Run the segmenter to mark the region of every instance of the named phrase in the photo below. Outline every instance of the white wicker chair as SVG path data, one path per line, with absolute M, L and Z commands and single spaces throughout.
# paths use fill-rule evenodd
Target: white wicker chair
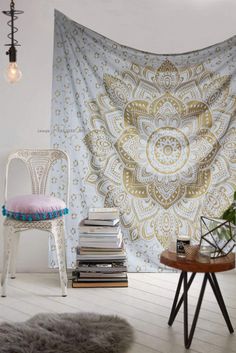
M 67 296 L 67 282 L 66 261 L 65 238 L 65 225 L 64 218 L 62 215 L 61 217 L 49 220 L 32 221 L 34 222 L 16 220 L 11 218 L 7 218 L 4 220 L 3 241 L 3 250 L 4 248 L 2 277 L 1 281 L 2 289 L 2 296 L 6 296 L 6 291 L 9 266 L 11 273 L 11 278 L 15 278 L 16 266 L 16 257 L 20 234 L 20 232 L 32 229 L 36 229 L 46 231 L 52 234 L 55 240 L 61 284 L 62 296 Z M 5 192 L 5 203 L 7 199 L 7 189 L 9 165 L 13 159 L 20 159 L 25 163 L 30 174 L 32 186 L 32 194 L 45 194 L 48 176 L 51 166 L 58 160 L 65 160 L 67 163 L 67 169 L 68 173 L 67 178 L 67 207 L 69 200 L 69 172 L 70 168 L 69 163 L 69 159 L 66 153 L 60 150 L 51 149 L 41 150 L 23 149 L 9 155 L 6 167 Z

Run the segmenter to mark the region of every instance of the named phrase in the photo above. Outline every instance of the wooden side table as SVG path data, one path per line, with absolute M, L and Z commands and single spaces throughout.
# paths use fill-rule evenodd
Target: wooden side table
M 160 263 L 181 270 L 181 272 L 174 299 L 168 323 L 169 327 L 172 325 L 177 315 L 182 304 L 184 305 L 184 341 L 186 349 L 190 348 L 192 341 L 198 318 L 204 294 L 207 282 L 209 282 L 213 291 L 226 323 L 230 333 L 234 332 L 223 298 L 215 273 L 220 272 L 227 271 L 235 268 L 235 254 L 231 253 L 227 256 L 211 260 L 207 263 L 199 262 L 195 260 L 191 261 L 178 257 L 176 253 L 169 252 L 167 249 L 161 255 Z M 188 291 L 197 273 L 205 273 L 202 284 L 190 332 L 188 328 Z M 183 284 L 183 294 L 179 299 L 182 282 Z M 192 273 L 188 281 L 188 272 L 192 272 Z

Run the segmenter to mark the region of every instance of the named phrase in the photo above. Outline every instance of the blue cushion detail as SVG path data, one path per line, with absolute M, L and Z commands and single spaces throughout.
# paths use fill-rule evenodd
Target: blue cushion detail
M 2 215 L 5 216 L 6 216 L 6 210 L 4 204 L 2 207 Z
M 7 217 L 9 218 L 13 218 L 17 220 L 27 221 L 31 222 L 33 221 L 37 221 L 51 219 L 55 218 L 60 217 L 69 213 L 69 212 L 68 208 L 51 212 L 45 213 L 28 214 L 17 212 L 8 211 L 5 207 L 5 205 L 3 205 L 2 208 L 2 215 Z

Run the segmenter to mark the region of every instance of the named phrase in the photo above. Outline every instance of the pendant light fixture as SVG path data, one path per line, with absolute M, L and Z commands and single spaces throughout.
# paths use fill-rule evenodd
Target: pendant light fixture
M 18 66 L 16 61 L 17 57 L 17 52 L 16 47 L 20 45 L 14 36 L 18 29 L 15 25 L 14 23 L 18 18 L 17 14 L 18 15 L 23 13 L 23 11 L 17 10 L 15 10 L 15 4 L 13 0 L 11 0 L 10 3 L 10 10 L 8 11 L 2 11 L 3 13 L 4 14 L 10 17 L 10 19 L 7 23 L 11 29 L 11 31 L 8 35 L 10 42 L 9 44 L 4 44 L 9 47 L 9 49 L 6 53 L 9 57 L 9 63 L 4 76 L 9 83 L 13 83 L 17 82 L 21 79 L 22 75 L 22 74 Z

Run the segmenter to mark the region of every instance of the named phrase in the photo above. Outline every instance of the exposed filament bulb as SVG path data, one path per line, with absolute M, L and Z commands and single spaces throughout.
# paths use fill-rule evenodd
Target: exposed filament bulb
M 10 83 L 14 83 L 18 82 L 21 78 L 22 77 L 22 73 L 18 66 L 16 62 L 10 62 L 8 65 L 6 70 L 4 74 L 6 80 Z

